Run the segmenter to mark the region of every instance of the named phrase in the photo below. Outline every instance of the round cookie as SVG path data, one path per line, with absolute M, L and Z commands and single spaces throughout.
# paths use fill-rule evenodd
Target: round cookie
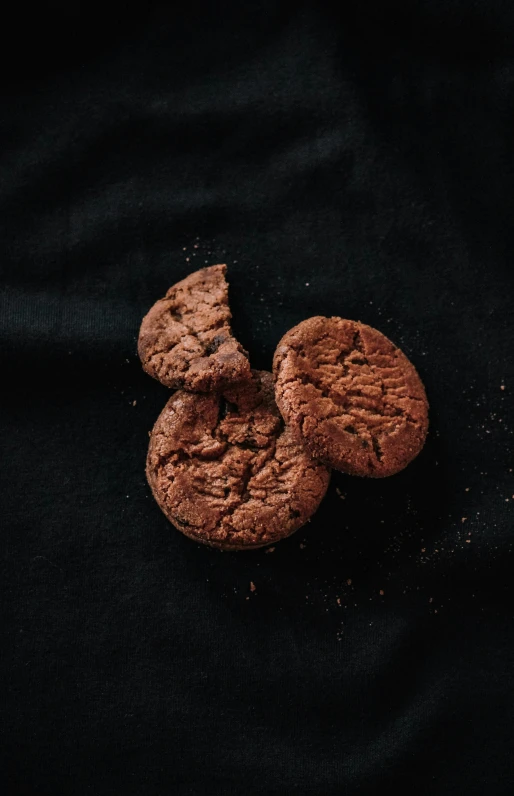
M 146 372 L 168 387 L 202 392 L 215 391 L 248 378 L 250 367 L 246 352 L 233 336 L 230 324 L 231 314 L 228 303 L 228 287 L 225 277 L 226 265 L 215 265 L 193 273 L 170 288 L 163 299 L 157 301 L 142 321 L 138 343 L 138 353 Z
M 423 385 L 414 367 L 404 354 L 386 337 L 376 329 L 355 321 L 317 316 L 304 321 L 286 333 L 276 349 L 273 368 L 276 385 L 276 401 L 286 422 L 314 456 L 335 468 L 354 475 L 377 477 L 389 476 L 403 469 L 423 448 L 428 428 L 428 403 Z
M 286 537 L 303 525 L 316 510 L 326 491 L 330 476 L 329 470 L 310 456 L 285 426 L 275 404 L 272 375 L 266 372 L 253 371 L 248 381 L 219 395 L 201 395 L 179 391 L 170 398 L 151 433 L 146 472 L 154 497 L 167 518 L 183 533 L 198 542 L 227 550 L 240 550 L 258 548 Z

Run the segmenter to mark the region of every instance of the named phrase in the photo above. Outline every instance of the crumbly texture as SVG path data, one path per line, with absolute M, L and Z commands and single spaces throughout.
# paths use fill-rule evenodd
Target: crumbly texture
M 225 277 L 226 265 L 215 265 L 193 273 L 169 289 L 164 298 L 156 302 L 142 321 L 138 344 L 138 352 L 145 371 L 168 387 L 201 392 L 215 391 L 249 378 L 250 368 L 247 353 L 233 336 L 230 324 L 231 315 L 228 303 L 228 287 Z
M 183 533 L 198 542 L 228 550 L 241 550 L 261 547 L 286 537 L 303 525 L 316 510 L 326 491 L 330 476 L 328 468 L 313 459 L 286 428 L 275 404 L 272 375 L 265 372 L 253 371 L 249 381 L 220 395 L 199 395 L 179 391 L 168 401 L 151 434 L 147 462 L 147 477 L 155 499 L 168 519 Z
M 306 320 L 287 332 L 278 345 L 274 358 L 277 403 L 284 418 L 298 439 L 303 441 L 313 455 L 333 467 L 353 475 L 379 477 L 391 475 L 403 469 L 423 448 L 428 428 L 428 403 L 423 385 L 414 367 L 404 354 L 382 333 L 364 324 L 336 317 L 328 318 L 318 316 Z

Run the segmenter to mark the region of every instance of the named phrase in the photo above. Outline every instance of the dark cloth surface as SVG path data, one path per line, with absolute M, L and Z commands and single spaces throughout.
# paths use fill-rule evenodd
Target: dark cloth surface
M 512 601 L 514 374 L 513 355 L 514 17 L 508 3 L 414 2 L 406 4 L 359 3 L 336 14 L 328 3 L 187 4 L 185 9 L 49 5 L 34 16 L 23 6 L 3 29 L 2 109 L 0 122 L 1 590 L 1 777 L 5 794 L 224 794 L 356 794 L 513 794 L 514 614 Z M 396 477 L 373 482 L 334 474 L 327 498 L 311 523 L 271 552 L 224 554 L 197 546 L 172 528 L 154 503 L 143 475 L 148 433 L 170 393 L 143 373 L 134 350 L 141 317 L 171 284 L 199 266 L 227 261 L 235 329 L 256 367 L 269 369 L 275 345 L 288 328 L 312 314 L 339 315 L 374 325 L 404 349 L 424 378 L 431 407 L 430 437 L 418 460 Z

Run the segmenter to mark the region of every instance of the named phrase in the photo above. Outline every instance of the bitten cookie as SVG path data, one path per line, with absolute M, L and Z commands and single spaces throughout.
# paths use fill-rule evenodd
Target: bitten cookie
M 272 375 L 266 372 L 253 371 L 248 381 L 220 395 L 201 395 L 179 391 L 171 397 L 157 421 L 151 435 L 147 460 L 147 477 L 155 499 L 166 516 L 184 534 L 198 542 L 228 550 L 238 550 L 258 548 L 286 537 L 303 525 L 316 510 L 326 491 L 330 477 L 329 470 L 311 457 L 286 428 L 275 404 Z
M 217 391 L 249 377 L 250 369 L 247 353 L 233 336 L 230 324 L 231 314 L 228 304 L 228 287 L 225 277 L 226 265 L 215 265 L 193 273 L 169 289 L 164 298 L 156 302 L 142 321 L 138 344 L 138 353 L 145 371 L 168 387 L 200 392 Z
M 404 354 L 386 337 L 378 331 L 364 324 L 336 317 L 328 318 L 317 316 L 304 321 L 286 333 L 278 345 L 274 358 L 274 374 L 276 385 L 276 401 L 286 422 L 314 456 L 335 468 L 354 475 L 377 477 L 389 476 L 403 469 L 423 448 L 428 428 L 428 403 L 423 385 L 414 367 Z

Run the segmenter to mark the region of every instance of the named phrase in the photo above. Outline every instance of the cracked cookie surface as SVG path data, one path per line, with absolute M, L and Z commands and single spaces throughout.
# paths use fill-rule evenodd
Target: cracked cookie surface
M 414 367 L 401 350 L 380 332 L 364 324 L 335 317 L 329 318 L 318 316 L 304 321 L 285 334 L 275 352 L 273 369 L 276 385 L 276 400 L 283 417 L 298 439 L 303 441 L 312 454 L 332 467 L 354 475 L 380 477 L 391 475 L 403 469 L 423 448 L 428 428 L 428 403 L 423 385 Z
M 228 303 L 228 287 L 225 277 L 226 265 L 215 265 L 193 273 L 170 288 L 163 299 L 158 300 L 143 319 L 140 330 L 138 344 L 138 353 L 146 372 L 168 387 L 203 392 L 220 390 L 249 377 L 250 367 L 247 354 L 232 334 L 230 323 L 231 315 Z
M 201 395 L 179 391 L 171 397 L 158 419 L 151 434 L 147 462 L 147 477 L 155 499 L 168 519 L 183 533 L 198 542 L 229 550 L 258 548 L 286 537 L 303 525 L 316 510 L 326 491 L 330 476 L 329 470 L 319 462 L 315 461 L 284 425 L 274 399 L 273 380 L 270 373 L 253 370 L 248 382 L 225 391 L 223 395 Z

